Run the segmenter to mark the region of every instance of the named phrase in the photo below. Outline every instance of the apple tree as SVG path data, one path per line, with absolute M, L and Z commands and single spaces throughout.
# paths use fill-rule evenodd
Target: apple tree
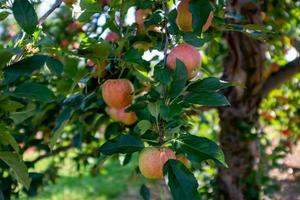
M 179 1 L 133 0 L 54 0 L 49 8 L 40 14 L 36 11 L 47 1 L 13 0 L 0 0 L 0 15 L 2 32 L 0 42 L 1 93 L 0 100 L 0 166 L 0 196 L 9 197 L 23 190 L 30 196 L 35 195 L 44 179 L 54 180 L 57 174 L 54 167 L 42 173 L 33 172 L 35 164 L 41 160 L 72 149 L 77 149 L 75 160 L 79 166 L 87 164 L 90 158 L 94 159 L 92 170 L 96 174 L 102 164 L 110 159 L 122 159 L 122 166 L 134 161 L 133 156 L 138 153 L 137 174 L 146 178 L 166 182 L 173 199 L 200 199 L 199 186 L 195 175 L 202 163 L 209 163 L 218 169 L 218 196 L 227 199 L 259 199 L 261 183 L 257 182 L 255 170 L 260 161 L 259 146 L 258 117 L 261 101 L 269 92 L 299 71 L 299 57 L 287 64 L 282 58 L 284 54 L 280 50 L 287 38 L 297 44 L 296 34 L 299 23 L 299 10 L 297 2 L 274 1 L 235 1 L 183 0 Z M 195 133 L 191 117 L 210 109 L 217 109 L 220 117 L 220 148 L 216 142 Z M 273 49 L 279 50 L 272 55 L 283 66 L 276 70 L 270 67 L 266 55 Z M 32 148 L 40 155 L 33 160 L 24 162 L 22 156 Z M 282 9 L 291 8 L 291 12 L 283 16 L 281 25 L 272 24 Z M 149 199 L 149 189 L 143 184 L 141 192 L 144 199 Z M 286 28 L 291 31 L 286 35 Z

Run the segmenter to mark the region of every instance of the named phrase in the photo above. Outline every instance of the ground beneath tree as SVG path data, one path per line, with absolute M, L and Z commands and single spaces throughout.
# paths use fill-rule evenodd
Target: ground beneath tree
M 282 162 L 283 168 L 282 170 L 277 169 L 270 171 L 270 175 L 273 179 L 275 183 L 279 184 L 280 188 L 280 190 L 273 195 L 272 200 L 300 200 L 300 143 L 299 141 L 297 145 L 292 147 L 291 153 L 288 154 Z

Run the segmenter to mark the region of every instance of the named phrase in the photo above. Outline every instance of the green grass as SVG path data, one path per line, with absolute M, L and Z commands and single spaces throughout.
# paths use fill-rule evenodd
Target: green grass
M 137 163 L 134 160 L 125 166 L 121 166 L 118 161 L 107 161 L 105 165 L 105 169 L 100 172 L 102 173 L 94 177 L 87 175 L 79 177 L 78 175 L 73 176 L 72 173 L 69 175 L 65 175 L 69 173 L 59 173 L 63 174 L 55 183 L 47 185 L 41 188 L 37 197 L 29 198 L 23 193 L 20 197 L 21 200 L 88 200 L 109 200 L 118 198 L 118 196 L 125 194 L 129 188 L 136 190 L 136 194 L 138 195 L 139 186 L 141 185 L 142 179 L 134 175 L 134 169 Z M 131 183 L 131 178 L 136 179 Z

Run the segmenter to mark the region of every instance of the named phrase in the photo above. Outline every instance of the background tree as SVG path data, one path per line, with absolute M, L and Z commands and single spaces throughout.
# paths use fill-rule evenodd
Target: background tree
M 83 168 L 95 175 L 105 169 L 105 163 L 118 160 L 124 166 L 131 164 L 136 167 L 134 174 L 140 178 L 141 174 L 165 187 L 162 179 L 164 174 L 174 199 L 199 199 L 199 191 L 202 198 L 247 199 L 260 199 L 261 188 L 267 184 L 261 169 L 268 164 L 261 157 L 266 158 L 265 149 L 269 144 L 265 144 L 266 137 L 258 120 L 260 113 L 263 118 L 262 125 L 275 121 L 284 121 L 270 113 L 269 108 L 281 110 L 277 103 L 289 98 L 284 95 L 277 95 L 275 100 L 266 100 L 268 93 L 300 71 L 299 58 L 287 63 L 285 57 L 287 50 L 299 50 L 299 3 L 290 1 L 198 1 L 194 0 L 170 1 L 123 0 L 99 1 L 94 0 L 68 1 L 56 0 L 49 9 L 37 15 L 35 10 L 46 1 L 2 0 L 0 13 L 1 25 L 0 56 L 1 80 L 0 115 L 0 166 L 0 197 L 10 198 L 12 194 L 18 195 L 22 190 L 30 196 L 37 195 L 38 187 L 49 181 L 56 182 L 58 175 L 58 164 L 71 154 L 80 174 Z M 297 135 L 289 133 L 298 131 L 297 109 L 291 107 L 289 115 L 281 118 L 293 118 L 282 131 L 289 143 L 296 141 Z M 141 196 L 147 200 L 156 192 L 152 191 L 151 181 L 141 178 Z M 214 169 L 218 166 L 217 185 L 205 180 L 205 168 Z M 34 171 L 38 162 L 50 157 L 55 157 L 43 172 Z M 219 122 L 220 128 L 219 141 L 226 156 L 216 144 L 217 137 L 215 126 Z M 299 84 L 290 84 L 282 91 L 299 89 Z M 33 159 L 22 161 L 22 156 L 37 154 Z M 291 104 L 298 102 L 297 93 L 293 93 Z M 220 121 L 216 120 L 214 110 L 218 107 Z M 222 75 L 222 81 L 214 78 Z M 168 196 L 167 188 L 163 193 Z M 217 190 L 209 192 L 212 187 Z M 18 187 L 20 182 L 24 188 Z

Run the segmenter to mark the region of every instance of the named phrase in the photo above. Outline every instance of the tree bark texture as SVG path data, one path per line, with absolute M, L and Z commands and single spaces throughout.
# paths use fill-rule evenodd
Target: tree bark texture
M 264 75 L 264 69 L 266 46 L 264 42 L 257 40 L 251 38 L 243 33 L 230 31 L 225 33 L 225 37 L 229 47 L 229 52 L 224 64 L 224 70 L 222 79 L 227 81 L 241 83 L 245 87 L 233 87 L 224 91 L 232 106 L 219 109 L 220 123 L 221 130 L 219 138 L 221 146 L 224 152 L 227 163 L 229 168 L 219 168 L 218 175 L 220 199 L 240 200 L 249 199 L 259 199 L 259 184 L 256 180 L 255 171 L 258 165 L 260 156 L 259 149 L 259 143 L 255 129 L 258 124 L 258 110 L 261 100 L 263 85 L 265 81 Z M 247 19 L 242 23 L 249 24 L 262 24 L 260 5 L 260 1 L 230 0 L 227 3 L 227 12 L 240 13 Z M 230 21 L 230 23 L 242 24 L 239 21 Z

